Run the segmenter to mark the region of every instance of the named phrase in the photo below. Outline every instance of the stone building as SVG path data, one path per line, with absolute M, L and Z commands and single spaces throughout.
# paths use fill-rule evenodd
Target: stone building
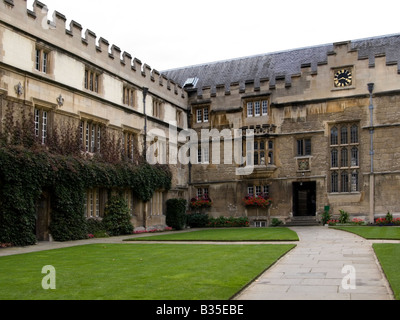
M 254 148 L 250 145 L 250 153 L 254 155 L 254 171 L 248 175 L 237 175 L 234 170 L 235 165 L 212 164 L 211 148 L 203 147 L 207 160 L 191 168 L 190 183 L 192 197 L 207 193 L 213 201 L 213 206 L 209 211 L 211 215 L 249 216 L 255 225 L 264 225 L 272 216 L 287 222 L 306 220 L 318 221 L 326 208 L 334 215 L 339 215 L 339 210 L 343 210 L 366 221 L 373 221 L 376 216 L 400 212 L 400 143 L 397 138 L 400 132 L 399 122 L 400 110 L 400 35 L 390 35 L 374 38 L 330 44 L 262 55 L 247 57 L 166 71 L 165 75 L 185 87 L 189 95 L 190 125 L 196 130 L 216 128 L 220 131 L 224 129 L 254 130 Z M 255 196 L 263 193 L 272 198 L 271 210 L 256 210 L 245 207 L 242 200 L 246 195 Z
M 1 0 L 0 8 L 0 127 L 4 122 L 9 105 L 32 114 L 32 129 L 45 146 L 48 132 L 69 123 L 79 128 L 83 152 L 90 158 L 98 153 L 106 135 L 112 135 L 121 142 L 125 156 L 133 158 L 135 153 L 144 153 L 154 145 L 160 146 L 152 156 L 168 164 L 172 172 L 172 190 L 158 190 L 151 201 L 145 203 L 136 199 L 131 190 L 125 190 L 125 197 L 130 206 L 134 227 L 165 226 L 165 200 L 178 197 L 188 199 L 207 196 L 214 202 L 207 212 L 212 216 L 249 216 L 254 226 L 265 226 L 273 216 L 287 223 L 302 219 L 318 221 L 327 207 L 335 215 L 342 209 L 369 222 L 388 212 L 400 213 L 399 195 L 400 185 L 400 108 L 400 35 L 390 35 L 228 60 L 159 72 L 89 30 L 84 31 L 79 23 L 73 21 L 66 27 L 66 16 L 56 11 L 49 20 L 47 7 L 37 0 L 29 10 L 26 0 Z M 221 143 L 215 149 L 209 136 L 191 150 L 191 164 L 171 161 L 171 150 L 184 145 L 187 140 L 171 139 L 170 132 L 195 132 L 200 138 L 202 130 L 218 132 Z M 108 191 L 95 187 L 87 191 L 84 214 L 89 218 L 103 216 Z M 44 196 L 38 207 L 38 239 L 49 239 L 48 224 L 51 218 L 48 199 Z M 243 200 L 246 196 L 262 195 L 272 198 L 272 204 L 267 211 L 246 207 Z M 242 134 L 231 139 L 222 140 L 222 132 L 235 132 Z M 252 169 L 249 173 L 242 169 L 250 164 Z M 253 132 L 252 140 L 246 139 L 249 132 Z M 247 160 L 239 163 L 232 158 Z M 231 147 L 240 144 L 239 151 Z M 223 151 L 233 149 L 230 155 Z
M 73 21 L 66 27 L 66 16 L 55 11 L 50 21 L 48 17 L 48 8 L 42 3 L 36 0 L 31 9 L 27 8 L 27 0 L 1 0 L 0 5 L 0 113 L 1 120 L 0 127 L 3 130 L 7 107 L 12 106 L 15 118 L 19 115 L 21 110 L 32 116 L 31 123 L 37 138 L 46 146 L 49 133 L 56 128 L 62 130 L 68 125 L 79 127 L 82 149 L 88 158 L 98 154 L 107 136 L 111 136 L 120 141 L 126 157 L 134 159 L 134 154 L 143 152 L 143 146 L 148 131 L 159 128 L 168 132 L 169 123 L 173 122 L 179 130 L 187 126 L 187 94 L 182 87 L 126 52 L 121 52 L 120 48 L 89 30 L 83 32 L 81 24 Z M 129 204 L 132 215 L 132 222 L 135 227 L 156 227 L 165 225 L 164 204 L 169 197 L 187 197 L 186 167 L 171 167 L 173 175 L 172 187 L 170 191 L 158 190 L 150 202 L 144 203 L 135 199 L 131 190 L 125 190 L 125 198 Z M 87 190 L 84 214 L 89 218 L 103 218 L 108 191 L 98 187 Z M 39 239 L 49 239 L 48 227 L 51 217 L 48 197 L 44 196 L 38 206 L 37 222 L 38 226 L 37 235 Z

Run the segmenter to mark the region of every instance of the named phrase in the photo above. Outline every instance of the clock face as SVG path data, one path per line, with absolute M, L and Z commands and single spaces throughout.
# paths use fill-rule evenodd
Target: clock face
M 344 87 L 351 86 L 352 84 L 352 71 L 348 69 L 341 69 L 343 70 L 339 70 L 335 73 L 334 82 L 336 87 Z

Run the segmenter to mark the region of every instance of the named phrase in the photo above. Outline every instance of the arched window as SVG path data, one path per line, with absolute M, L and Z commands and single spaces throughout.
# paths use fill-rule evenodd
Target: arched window
M 341 129 L 341 135 L 340 139 L 341 141 L 341 145 L 345 145 L 348 144 L 348 127 L 346 126 L 342 126 Z
M 346 170 L 341 173 L 341 192 L 349 192 L 349 176 Z
M 337 168 L 339 167 L 338 160 L 338 153 L 337 149 L 333 149 L 331 152 L 331 167 L 333 168 Z
M 341 151 L 341 167 L 348 167 L 348 150 L 347 148 L 343 148 Z
M 359 143 L 359 133 L 358 126 L 356 125 L 352 125 L 350 131 L 351 129 L 351 142 L 352 144 Z
M 353 147 L 351 150 L 351 166 L 354 167 L 359 166 L 359 152 L 357 147 Z
M 358 192 L 359 190 L 359 175 L 357 171 L 356 170 L 352 172 L 351 187 L 351 192 Z
M 338 174 L 337 172 L 333 172 L 331 175 L 331 192 L 334 193 L 340 192 L 339 191 Z
M 338 129 L 335 127 L 334 126 L 331 130 L 331 145 L 338 145 Z

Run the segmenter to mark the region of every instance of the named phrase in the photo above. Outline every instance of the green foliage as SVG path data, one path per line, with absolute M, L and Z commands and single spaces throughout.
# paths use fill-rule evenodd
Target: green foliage
M 272 227 L 278 227 L 284 224 L 283 223 L 281 220 L 280 220 L 276 218 L 273 218 L 271 224 Z
M 394 223 L 393 222 L 393 215 L 389 212 L 388 212 L 385 218 L 388 224 Z
M 340 214 L 339 221 L 341 224 L 345 224 L 349 222 L 349 215 L 346 211 L 342 210 L 340 210 Z
M 329 211 L 330 210 L 325 210 L 323 214 L 322 215 L 322 224 L 325 225 L 331 220 L 331 215 Z
M 36 244 L 35 225 L 36 204 L 43 191 L 49 192 L 51 196 L 51 220 L 50 231 L 55 241 L 66 241 L 82 239 L 87 237 L 87 224 L 83 213 L 85 190 L 92 187 L 115 188 L 131 188 L 139 199 L 146 202 L 150 200 L 157 189 L 169 190 L 171 182 L 171 175 L 168 168 L 160 166 L 151 166 L 147 164 L 136 165 L 129 163 L 111 164 L 94 159 L 88 160 L 73 156 L 68 156 L 53 154 L 42 148 L 38 149 L 27 149 L 21 146 L 8 145 L 0 148 L 0 243 L 12 243 L 19 246 Z
M 249 221 L 247 217 L 241 217 L 237 218 L 233 217 L 224 217 L 222 216 L 218 218 L 210 218 L 209 220 L 208 227 L 221 228 L 244 227 L 249 227 Z
M 187 225 L 191 227 L 192 228 L 203 228 L 207 226 L 209 221 L 209 218 L 208 214 L 200 213 L 192 213 L 187 216 Z
M 131 234 L 133 233 L 133 227 L 130 221 L 131 218 L 128 205 L 124 199 L 120 196 L 112 196 L 108 201 L 106 205 L 105 216 L 103 220 L 103 225 L 105 229 L 110 236 L 115 236 Z
M 169 199 L 166 204 L 167 205 L 166 220 L 167 225 L 177 230 L 182 230 L 185 226 L 187 222 L 186 207 L 187 209 L 187 201 L 184 199 Z

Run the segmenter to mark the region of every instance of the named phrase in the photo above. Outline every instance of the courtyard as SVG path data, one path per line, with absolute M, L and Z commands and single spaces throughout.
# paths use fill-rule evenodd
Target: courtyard
M 3 271 L 0 277 L 0 300 L 6 300 L 233 300 L 264 300 L 323 299 L 352 299 L 357 300 L 400 299 L 400 283 L 396 268 L 399 264 L 400 238 L 400 229 L 396 227 L 349 228 L 345 231 L 322 227 L 300 227 L 291 228 L 192 230 L 188 232 L 174 232 L 156 235 L 131 236 L 60 243 L 41 243 L 35 247 L 0 249 L 0 266 Z M 56 272 L 55 290 L 44 290 L 42 282 L 46 275 L 42 272 L 43 266 L 53 266 Z M 353 265 L 357 271 L 355 281 L 356 289 L 343 289 L 343 280 L 347 276 L 341 272 L 346 265 Z M 381 233 L 380 239 L 389 238 L 393 240 L 367 240 L 362 233 L 374 231 Z M 377 264 L 374 251 L 382 268 Z

